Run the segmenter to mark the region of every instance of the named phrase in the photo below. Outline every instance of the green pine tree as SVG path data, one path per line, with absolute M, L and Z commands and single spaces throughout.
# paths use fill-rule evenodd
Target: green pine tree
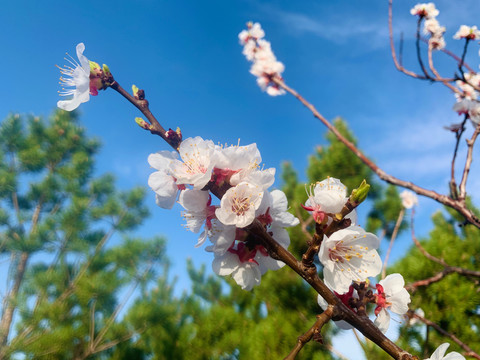
M 157 262 L 165 258 L 165 242 L 159 238 L 144 240 L 131 237 L 130 232 L 142 223 L 148 212 L 143 204 L 144 190 L 139 188 L 124 192 L 115 191 L 112 175 L 94 178 L 94 157 L 99 148 L 99 142 L 88 137 L 74 114 L 57 110 L 47 122 L 33 116 L 26 119 L 17 115 L 9 116 L 0 127 L 0 258 L 8 263 L 7 288 L 3 298 L 0 316 L 0 359 L 7 359 L 17 352 L 28 359 L 79 359 L 94 358 L 135 334 L 120 323 L 118 317 L 128 299 L 134 291 L 144 291 L 155 272 Z M 115 237 L 116 245 L 107 246 L 108 241 Z
M 420 286 L 411 295 L 412 302 L 409 307 L 414 310 L 420 308 L 425 312 L 425 317 L 437 324 L 446 331 L 457 336 L 475 351 L 480 353 L 480 345 L 478 333 L 480 326 L 479 306 L 480 302 L 480 295 L 478 278 L 465 276 L 453 273 L 432 284 L 428 287 Z M 453 210 L 445 212 L 438 212 L 433 215 L 433 228 L 428 237 L 419 241 L 425 250 L 435 257 L 442 259 L 449 265 L 478 271 L 480 264 L 480 231 L 472 226 L 458 227 L 462 220 Z M 413 326 L 406 325 L 401 328 L 400 344 L 423 355 L 429 355 L 442 343 L 449 342 L 451 351 L 464 352 L 458 345 L 431 327 L 427 327 L 420 322 Z M 443 270 L 443 266 L 427 258 L 413 245 L 404 257 L 395 264 L 389 272 L 398 272 L 402 274 L 408 283 L 429 278 L 437 274 Z

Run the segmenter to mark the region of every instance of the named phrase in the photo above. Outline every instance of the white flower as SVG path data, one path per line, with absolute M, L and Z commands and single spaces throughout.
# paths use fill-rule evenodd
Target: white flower
M 224 225 L 219 221 L 213 220 L 212 223 L 213 225 L 208 234 L 209 238 L 214 245 L 206 249 L 206 250 L 214 253 L 219 256 L 224 255 L 227 250 L 232 247 L 235 242 L 236 235 L 239 230 L 233 225 Z
M 429 40 L 429 47 L 430 45 L 433 50 L 441 50 L 445 48 L 446 44 L 446 43 L 443 36 L 440 34 L 434 34 Z
M 251 40 L 255 41 L 264 37 L 265 34 L 259 23 L 254 23 L 250 22 L 246 24 L 248 29 L 241 32 L 240 32 L 238 36 L 240 41 L 240 44 L 245 45 Z
M 286 265 L 282 262 L 271 258 L 264 247 L 260 245 L 251 245 L 243 241 L 240 241 L 235 244 L 232 244 L 228 250 L 222 254 L 215 253 L 215 257 L 212 264 L 212 267 L 215 273 L 221 276 L 232 275 L 232 278 L 245 290 L 250 290 L 255 286 L 260 284 L 261 276 L 268 270 L 277 270 Z M 287 248 L 290 242 L 288 234 L 286 230 L 278 227 L 270 230 L 272 230 L 272 235 L 282 247 Z M 210 246 L 206 251 L 215 251 Z M 243 232 L 237 229 L 237 231 Z
M 415 206 L 418 205 L 418 200 L 417 196 L 413 192 L 406 190 L 404 190 L 400 195 L 402 202 L 402 206 L 407 209 L 410 209 Z
M 466 99 L 473 100 L 477 99 L 478 95 L 478 92 L 469 84 L 461 80 L 456 80 L 456 84 L 460 89 L 463 93 L 461 96 Z M 466 74 L 466 78 L 468 82 L 468 79 L 469 75 Z
M 431 3 L 420 3 L 414 6 L 410 11 L 411 15 L 417 15 L 422 17 L 431 18 L 438 16 L 439 12 L 435 7 L 435 3 L 429 2 Z
M 232 249 L 219 256 L 215 256 L 212 265 L 213 270 L 217 275 L 224 276 L 232 275 L 232 277 L 241 288 L 245 290 L 251 290 L 255 285 L 259 285 L 261 280 L 261 271 L 259 265 L 249 255 L 254 253 L 245 248 L 245 245 L 242 241 L 237 249 Z M 241 259 L 237 253 L 239 252 L 245 256 Z
M 295 216 L 288 212 L 288 202 L 286 196 L 282 190 L 274 190 L 271 192 L 265 191 L 263 197 L 261 204 L 256 212 L 256 217 L 261 218 L 261 222 L 266 225 L 277 226 L 282 228 L 295 226 L 299 224 L 299 220 Z
M 63 88 L 59 93 L 62 96 L 68 96 L 73 95 L 73 98 L 69 100 L 61 100 L 57 102 L 57 106 L 61 109 L 68 111 L 71 111 L 77 108 L 80 104 L 88 101 L 90 97 L 90 66 L 89 61 L 83 54 L 85 47 L 83 43 L 79 43 L 76 47 L 76 51 L 79 62 L 78 64 L 74 59 L 67 59 L 73 67 L 67 65 L 62 68 L 59 67 L 60 71 L 63 76 L 60 76 L 61 84 L 67 87 L 72 87 L 68 89 Z
M 215 206 L 211 206 L 211 196 L 208 191 L 186 189 L 181 192 L 178 202 L 188 211 L 183 212 L 183 216 L 186 220 L 186 225 L 187 229 L 197 234 L 205 223 L 204 232 L 201 234 L 195 247 L 201 246 L 205 241 L 209 231 L 213 226 L 212 221 L 215 216 Z
M 462 38 L 470 40 L 478 40 L 480 37 L 480 32 L 477 28 L 477 26 L 474 26 L 470 27 L 465 25 L 461 25 L 459 29 L 455 35 L 452 37 L 455 39 L 460 39 Z
M 335 178 L 328 177 L 327 179 L 316 183 L 312 192 L 313 183 L 308 190 L 306 190 L 308 197 L 304 207 L 305 210 L 312 212 L 312 215 L 317 223 L 321 223 L 327 221 L 327 223 L 331 221 L 330 217 L 325 221 L 326 214 L 334 214 L 340 212 L 347 201 L 348 200 L 346 187 L 341 182 L 341 181 Z M 356 222 L 357 218 L 355 209 L 345 217 L 351 219 L 353 226 Z
M 323 271 L 326 285 L 328 286 L 339 294 L 343 294 L 348 291 L 349 287 L 353 281 L 364 281 L 369 277 L 375 276 L 380 273 L 382 266 L 382 262 L 376 250 L 379 245 L 379 239 L 374 234 L 365 232 L 365 230 L 358 226 L 352 226 L 335 232 L 328 238 L 325 236 L 319 251 L 319 258 L 324 267 Z
M 170 164 L 170 168 L 172 175 L 176 178 L 177 184 L 191 184 L 194 189 L 202 189 L 211 179 L 212 170 L 215 165 L 215 147 L 212 141 L 203 139 L 197 136 L 198 137 L 185 139 L 179 147 L 179 152 L 180 156 L 183 161 L 175 160 Z
M 248 30 L 243 30 L 239 35 L 240 43 L 244 46 L 243 53 L 249 61 L 253 61 L 250 72 L 257 77 L 257 82 L 260 87 L 270 95 L 273 96 L 281 95 L 285 94 L 285 90 L 280 88 L 273 80 L 276 78 L 281 78 L 281 74 L 284 70 L 284 65 L 276 59 L 269 42 L 263 39 L 264 35 L 263 31 L 258 23 L 253 24 L 249 22 L 248 26 Z
M 385 279 L 380 281 L 376 286 L 377 290 L 376 301 L 377 306 L 375 310 L 376 319 L 375 324 L 381 331 L 385 333 L 389 326 L 390 320 L 390 316 L 386 309 L 389 308 L 393 312 L 400 315 L 405 314 L 408 310 L 408 305 L 410 302 L 410 295 L 404 287 L 405 283 L 401 274 L 396 273 L 388 275 Z
M 318 204 L 322 207 L 323 211 L 330 213 L 336 213 L 340 212 L 347 201 L 348 200 L 346 187 L 341 182 L 339 179 L 329 177 L 324 180 L 317 183 L 315 187 L 313 192 L 314 194 L 313 198 L 316 204 Z M 309 200 L 311 197 L 309 195 Z
M 149 165 L 158 170 L 158 171 L 151 174 L 148 180 L 148 184 L 156 194 L 156 202 L 158 206 L 167 209 L 171 209 L 175 203 L 179 189 L 176 183 L 175 178 L 171 176 L 169 169 L 170 163 L 178 157 L 176 152 L 161 151 L 157 153 L 149 155 L 148 159 Z
M 262 161 L 260 153 L 257 147 L 256 143 L 244 146 L 232 146 L 224 147 L 216 146 L 216 154 L 217 158 L 214 170 L 215 178 L 216 183 L 221 186 L 223 181 L 227 181 L 232 185 L 236 185 L 251 172 L 258 169 L 259 165 Z
M 472 100 L 471 105 L 468 111 L 469 118 L 475 127 L 479 125 L 480 123 L 480 103 L 478 102 L 473 102 Z
M 452 352 L 445 356 L 444 356 L 447 349 L 450 345 L 449 343 L 443 343 L 437 348 L 430 358 L 424 360 L 465 360 L 465 357 L 460 354 L 457 352 Z
M 441 36 L 445 33 L 446 29 L 445 27 L 441 26 L 440 25 L 438 21 L 434 18 L 430 18 L 425 21 L 424 26 L 424 33 L 427 35 L 437 36 Z
M 239 228 L 243 228 L 251 224 L 255 218 L 255 210 L 259 207 L 262 200 L 263 192 L 259 187 L 246 182 L 242 182 L 226 191 L 221 200 L 221 205 L 216 211 L 217 219 L 225 225 L 234 225 Z
M 453 110 L 459 114 L 467 114 L 472 108 L 474 104 L 475 103 L 471 100 L 466 98 L 459 98 L 453 107 Z

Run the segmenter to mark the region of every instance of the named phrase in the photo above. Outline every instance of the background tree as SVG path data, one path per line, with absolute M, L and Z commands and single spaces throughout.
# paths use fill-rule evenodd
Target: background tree
M 420 240 L 421 246 L 431 255 L 444 262 L 444 265 L 427 258 L 417 246 L 412 245 L 407 254 L 392 267 L 391 272 L 401 272 L 410 282 L 409 289 L 412 294 L 411 310 L 422 309 L 424 313 L 424 317 L 436 324 L 449 333 L 457 336 L 463 342 L 469 345 L 476 353 L 480 353 L 480 344 L 478 340 L 478 330 L 480 326 L 480 308 L 479 277 L 478 272 L 480 261 L 480 233 L 478 229 L 470 225 L 459 227 L 463 220 L 456 212 L 450 210 L 435 213 L 432 218 L 434 226 L 428 237 Z M 448 339 L 434 328 L 417 321 L 414 326 L 402 326 L 400 340 L 402 345 L 428 354 Z M 447 266 L 476 271 L 477 275 L 448 272 Z M 451 340 L 451 348 L 462 353 L 466 352 Z
M 118 323 L 118 317 L 128 299 L 138 286 L 144 291 L 155 272 L 155 263 L 164 259 L 165 243 L 160 237 L 147 240 L 132 238 L 129 234 L 149 213 L 143 204 L 144 190 L 139 188 L 124 192 L 115 191 L 112 175 L 93 178 L 95 153 L 99 150 L 99 141 L 87 137 L 74 114 L 58 111 L 47 122 L 35 117 L 24 118 L 17 115 L 10 116 L 2 122 L 0 130 L 0 256 L 8 265 L 7 288 L 2 300 L 0 327 L 0 359 L 8 358 L 14 353 L 21 353 L 28 358 L 71 359 L 84 359 L 102 352 L 131 337 L 133 333 Z M 115 244 L 107 247 L 107 241 L 114 239 Z

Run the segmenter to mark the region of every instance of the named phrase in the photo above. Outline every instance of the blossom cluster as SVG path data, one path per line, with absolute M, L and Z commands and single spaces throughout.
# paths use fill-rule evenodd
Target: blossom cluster
M 476 127 L 480 122 L 480 104 L 478 100 L 479 96 L 478 89 L 480 89 L 480 73 L 470 72 L 472 73 L 465 73 L 461 79 L 455 82 L 460 91 L 455 94 L 457 101 L 452 109 L 458 113 L 466 115 Z M 434 50 L 440 50 L 445 48 L 445 41 L 443 36 L 446 30 L 445 26 L 441 26 L 436 18 L 440 12 L 436 9 L 435 4 L 431 3 L 421 3 L 414 6 L 410 11 L 413 16 L 419 16 L 419 21 L 425 20 L 423 32 L 427 35 L 430 35 L 429 42 L 429 46 Z M 480 39 L 480 31 L 474 26 L 461 25 L 459 29 L 452 38 L 457 39 L 464 39 L 467 41 Z M 450 129 L 456 131 L 460 128 L 453 125 Z
M 431 3 L 421 3 L 414 6 L 410 11 L 411 14 L 415 16 L 419 16 L 421 20 L 425 19 L 423 32 L 427 35 L 430 35 L 429 41 L 429 45 L 432 49 L 436 50 L 440 50 L 444 48 L 446 44 L 443 36 L 446 30 L 446 28 L 440 25 L 440 24 L 436 18 L 440 12 L 436 9 L 435 4 L 430 2 Z
M 252 64 L 250 69 L 250 73 L 257 77 L 257 83 L 262 90 L 266 91 L 269 95 L 274 96 L 285 94 L 285 90 L 281 89 L 272 79 L 281 79 L 281 75 L 284 70 L 284 65 L 277 60 L 271 48 L 271 43 L 264 39 L 265 34 L 259 23 L 255 23 L 249 22 L 247 25 L 247 30 L 244 30 L 238 35 L 240 44 L 244 46 L 243 53 Z
M 354 311 L 356 311 L 352 304 L 359 298 L 355 288 L 359 283 L 367 282 L 369 277 L 376 277 L 382 269 L 382 262 L 376 249 L 380 246 L 380 242 L 377 236 L 367 232 L 357 224 L 357 216 L 354 210 L 345 216 L 348 220 L 349 226 L 334 232 L 329 236 L 325 235 L 321 244 L 318 257 L 323 266 L 324 282 L 342 301 Z M 346 187 L 337 179 L 330 177 L 312 186 L 307 192 L 308 198 L 303 208 L 311 212 L 316 224 L 327 226 L 333 221 L 335 214 L 340 213 L 349 200 Z M 375 323 L 384 333 L 389 328 L 390 316 L 386 309 L 390 309 L 392 312 L 402 315 L 408 311 L 409 295 L 405 289 L 403 277 L 399 274 L 390 274 L 376 286 L 377 293 L 370 296 L 371 301 L 376 304 L 375 314 L 377 317 Z M 326 308 L 327 303 L 319 294 L 318 303 L 322 308 Z M 351 328 L 347 323 L 341 321 L 337 324 L 342 328 Z
M 213 269 L 217 274 L 223 276 L 230 275 L 244 289 L 249 290 L 260 283 L 262 275 L 268 270 L 277 270 L 285 264 L 271 258 L 264 247 L 249 235 L 245 229 L 257 219 L 277 242 L 286 249 L 290 243 L 290 238 L 285 228 L 297 225 L 300 221 L 287 211 L 288 206 L 285 194 L 278 190 L 268 191 L 274 181 L 275 169 L 260 169 L 261 156 L 255 143 L 245 146 L 218 146 L 211 141 L 197 137 L 184 140 L 179 147 L 179 152 L 162 151 L 148 156 L 149 164 L 158 171 L 151 174 L 148 181 L 150 187 L 155 191 L 157 204 L 163 208 L 172 208 L 176 200 L 185 210 L 182 214 L 186 221 L 186 228 L 195 233 L 200 233 L 196 247 L 203 245 L 208 238 L 212 244 L 205 249 L 214 254 Z M 227 189 L 221 197 L 218 206 L 212 203 L 211 188 L 220 189 Z

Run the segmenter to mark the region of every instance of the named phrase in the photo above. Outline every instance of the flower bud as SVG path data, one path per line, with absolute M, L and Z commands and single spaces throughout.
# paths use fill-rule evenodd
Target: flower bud
M 139 89 L 136 85 L 132 85 L 132 92 L 134 97 L 138 99 L 138 93 Z
M 111 73 L 108 66 L 105 63 L 104 65 L 103 63 L 102 68 L 104 75 L 109 76 L 111 75 Z
M 90 75 L 97 76 L 99 76 L 102 70 L 101 69 L 99 64 L 93 61 L 89 61 L 90 69 Z
M 150 125 L 145 121 L 141 118 L 140 117 L 136 117 L 135 120 L 136 123 L 142 128 L 146 130 L 150 130 Z
M 366 198 L 368 194 L 370 187 L 369 183 L 368 185 L 365 179 L 364 179 L 358 188 L 354 189 L 351 194 L 350 199 L 353 203 L 358 204 L 362 203 Z

